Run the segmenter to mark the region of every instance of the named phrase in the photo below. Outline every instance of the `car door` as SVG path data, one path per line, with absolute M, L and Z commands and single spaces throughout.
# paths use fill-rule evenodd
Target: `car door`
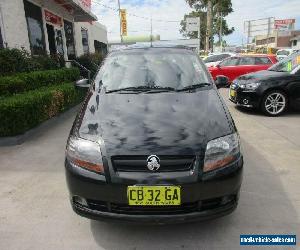
M 272 66 L 273 64 L 273 63 L 269 57 L 255 57 L 255 64 L 257 68 L 258 72 L 260 70 L 265 70 Z
M 288 85 L 288 92 L 289 96 L 288 96 L 290 103 L 290 105 L 299 110 L 300 110 L 300 66 L 297 67 L 291 74 L 291 79 L 292 79 Z
M 217 75 L 222 75 L 226 76 L 229 80 L 229 82 L 232 82 L 236 77 L 235 78 L 236 72 L 235 74 L 236 69 L 236 65 L 237 67 L 239 61 L 239 57 L 231 57 L 222 61 L 218 66 L 218 70 Z
M 238 64 L 237 69 L 235 72 L 234 78 L 236 78 L 242 75 L 257 71 L 260 69 L 255 64 L 255 57 L 250 57 L 244 56 L 246 57 L 241 57 Z

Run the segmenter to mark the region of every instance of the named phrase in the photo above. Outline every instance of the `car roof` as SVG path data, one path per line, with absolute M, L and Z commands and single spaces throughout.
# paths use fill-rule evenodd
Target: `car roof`
M 276 57 L 276 55 L 266 54 L 241 54 L 237 55 L 237 57 Z
M 293 51 L 294 49 L 287 48 L 285 49 L 280 49 L 276 52 L 281 51 Z
M 149 44 L 137 44 L 125 46 L 113 49 L 112 52 L 121 51 L 119 52 L 124 51 L 140 49 L 142 50 L 145 49 L 157 49 L 161 48 L 170 49 L 180 49 L 193 50 L 191 49 L 193 48 L 182 45 L 166 44 L 161 45 L 153 44 L 151 46 L 150 42 Z
M 206 56 L 209 57 L 221 55 L 229 55 L 233 56 L 238 55 L 236 53 L 228 52 L 219 52 L 221 53 L 217 53 Z

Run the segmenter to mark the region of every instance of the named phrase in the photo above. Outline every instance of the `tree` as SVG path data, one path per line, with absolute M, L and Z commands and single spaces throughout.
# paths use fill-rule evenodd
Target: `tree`
M 229 28 L 227 23 L 224 17 L 226 17 L 229 13 L 233 12 L 231 0 L 185 0 L 189 5 L 196 10 L 189 14 L 191 14 L 194 12 L 199 13 L 197 12 L 205 13 L 206 17 L 205 28 L 205 35 L 207 39 L 206 43 L 208 40 L 211 46 L 213 43 L 213 36 L 217 34 L 220 41 L 220 28 L 222 23 L 222 35 L 226 35 L 231 34 L 234 30 L 234 28 Z M 185 28 L 181 22 L 182 29 L 181 30 L 183 34 L 189 36 L 185 32 Z M 204 24 L 203 19 L 201 24 Z M 212 20 L 212 26 L 210 24 Z M 211 9 L 208 7 L 211 6 Z M 207 28 L 207 24 L 209 24 Z M 222 18 L 222 22 L 221 21 Z
M 205 48 L 205 44 L 206 28 L 206 12 L 198 11 L 192 11 L 191 13 L 187 14 L 184 15 L 184 19 L 183 19 L 180 24 L 181 26 L 180 33 L 184 35 L 183 36 L 191 39 L 195 39 L 198 38 L 198 33 L 197 31 L 193 32 L 187 32 L 186 27 L 186 19 L 189 17 L 200 17 L 201 26 L 200 29 L 200 35 L 201 39 L 200 44 L 200 48 Z M 231 34 L 234 30 L 234 28 L 229 28 L 227 23 L 225 19 L 223 18 L 222 17 L 222 23 L 221 21 L 219 17 L 215 17 L 214 19 L 213 17 L 213 23 L 212 36 L 213 36 L 217 35 L 219 39 L 218 40 L 218 44 L 220 44 L 220 39 L 221 41 L 220 34 L 220 30 L 221 22 L 222 24 L 222 35 L 225 36 Z M 213 37 L 211 37 L 210 41 L 211 45 L 214 41 Z
M 229 28 L 227 22 L 224 18 L 225 17 L 217 17 L 213 18 L 213 27 L 212 36 L 217 35 L 218 37 L 219 45 L 221 41 L 221 35 L 224 36 L 226 36 L 232 34 L 234 31 L 235 30 L 234 27 Z M 220 30 L 222 30 L 222 34 L 220 34 Z M 221 27 L 222 24 L 222 29 Z
M 217 13 L 218 12 L 222 12 L 223 16 L 227 16 L 229 14 L 233 12 L 231 0 L 211 0 L 212 4 L 213 15 Z M 190 6 L 196 10 L 203 10 L 207 11 L 207 7 L 209 0 L 186 0 L 186 1 Z
M 201 26 L 200 29 L 200 35 L 201 39 L 200 44 L 200 48 L 204 48 L 205 44 L 206 26 L 206 12 L 198 11 L 192 11 L 191 13 L 187 14 L 184 15 L 184 19 L 182 20 L 180 24 L 181 26 L 180 33 L 182 33 L 184 37 L 186 37 L 192 39 L 197 39 L 198 37 L 198 31 L 192 32 L 187 32 L 186 27 L 186 19 L 189 17 L 200 17 Z

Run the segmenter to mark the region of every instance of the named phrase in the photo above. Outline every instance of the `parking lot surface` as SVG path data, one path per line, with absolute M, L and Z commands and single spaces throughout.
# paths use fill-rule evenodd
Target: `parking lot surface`
M 274 118 L 266 117 L 257 112 L 238 109 L 227 100 L 227 89 L 222 89 L 221 92 L 228 105 L 241 136 L 245 161 L 244 181 L 241 192 L 240 202 L 236 211 L 229 216 L 206 222 L 176 225 L 149 226 L 105 223 L 82 218 L 74 214 L 69 203 L 64 173 L 64 150 L 68 134 L 76 113 L 70 113 L 60 120 L 51 128 L 38 134 L 24 144 L 17 146 L 0 148 L 0 249 L 133 249 L 244 249 L 239 244 L 239 234 L 297 234 L 299 249 L 300 222 L 300 112 L 290 112 L 281 117 Z

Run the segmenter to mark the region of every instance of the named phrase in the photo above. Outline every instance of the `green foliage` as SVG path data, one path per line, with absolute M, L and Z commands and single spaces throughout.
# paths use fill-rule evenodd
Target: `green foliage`
M 220 28 L 222 24 L 222 36 L 226 36 L 232 34 L 234 31 L 235 30 L 234 27 L 229 28 L 226 20 L 222 17 L 222 21 L 221 22 L 221 17 L 214 17 L 213 20 L 213 35 L 217 35 L 219 39 L 218 39 L 220 44 Z
M 97 72 L 103 60 L 103 58 L 102 54 L 98 53 L 93 53 L 95 54 L 87 54 L 83 55 L 76 59 L 79 63 L 89 70 L 91 71 L 91 77 L 93 77 Z M 86 74 L 86 72 L 82 72 L 82 75 Z
M 50 118 L 55 116 L 69 108 L 79 103 L 83 100 L 87 90 L 76 89 L 72 83 L 64 83 L 64 84 L 53 86 L 43 87 L 39 89 L 16 95 L 0 100 L 0 137 L 7 136 L 13 136 L 21 134 L 47 120 Z
M 24 72 L 24 71 L 28 66 L 28 60 L 29 56 L 28 55 L 25 51 L 16 49 L 1 49 L 0 52 L 0 76 L 12 74 L 16 72 Z
M 233 12 L 232 3 L 232 1 L 230 0 L 211 0 L 213 8 L 213 17 L 217 12 L 221 12 L 223 16 L 227 16 L 229 14 Z M 204 9 L 206 12 L 208 4 L 208 0 L 186 0 L 186 1 L 190 6 L 198 11 L 201 10 L 203 11 Z
M 44 86 L 48 86 L 77 80 L 80 76 L 80 71 L 76 68 L 63 68 L 65 69 L 42 71 L 37 71 L 29 73 L 23 73 L 17 74 L 13 76 L 0 77 L 0 97 L 7 96 L 32 90 L 37 89 Z
M 64 61 L 59 57 L 51 57 L 47 55 L 35 56 L 32 57 L 27 51 L 23 50 L 5 48 L 7 49 L 0 49 L 0 76 L 7 76 L 12 75 L 18 73 L 36 71 L 45 70 L 58 69 L 64 66 Z

